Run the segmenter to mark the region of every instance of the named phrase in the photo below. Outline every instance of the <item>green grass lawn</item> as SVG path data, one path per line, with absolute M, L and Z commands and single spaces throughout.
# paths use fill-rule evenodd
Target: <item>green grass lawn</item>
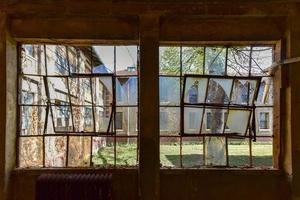
M 199 144 L 191 143 L 184 143 L 182 149 L 182 155 L 183 167 L 198 167 L 203 165 L 203 146 Z M 272 166 L 272 147 L 271 143 L 253 143 L 252 149 L 253 161 L 253 166 L 257 167 L 260 166 L 264 167 L 268 167 Z M 180 167 L 180 147 L 177 142 L 172 144 L 162 144 L 160 147 L 160 155 L 161 165 L 167 167 Z M 229 144 L 228 148 L 229 158 L 229 162 L 230 166 L 235 166 L 239 167 L 244 166 L 249 166 L 249 145 L 245 144 Z M 133 166 L 137 164 L 137 157 L 136 144 L 120 144 L 116 147 L 117 153 L 116 160 L 116 164 L 122 166 Z M 105 166 L 114 165 L 114 146 L 106 146 L 93 155 L 93 159 L 94 165 Z

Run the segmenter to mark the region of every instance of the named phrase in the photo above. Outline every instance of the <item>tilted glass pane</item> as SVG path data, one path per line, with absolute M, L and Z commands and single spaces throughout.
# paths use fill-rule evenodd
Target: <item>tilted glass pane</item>
M 230 99 L 231 87 L 232 89 L 233 80 L 231 79 L 225 79 L 211 78 L 209 81 L 207 96 L 206 101 L 207 103 L 224 104 L 228 104 Z
M 178 47 L 160 47 L 159 50 L 159 60 L 160 70 L 160 74 L 171 75 L 180 75 L 180 48 Z
M 185 87 L 184 102 L 193 104 L 194 103 L 204 103 L 205 101 L 206 91 L 208 83 L 208 79 L 207 78 L 203 78 L 187 77 L 186 80 Z
M 21 168 L 30 167 L 42 167 L 43 165 L 43 138 L 41 137 L 20 137 L 19 140 L 19 165 Z
M 73 167 L 90 166 L 91 146 L 91 137 L 87 136 L 88 137 L 82 136 L 70 136 L 69 138 L 68 165 L 69 167 Z
M 226 52 L 226 48 L 220 47 L 206 47 L 205 52 L 205 74 L 214 75 L 224 75 L 225 73 L 225 68 Z
M 108 131 L 108 127 L 110 127 L 109 132 L 111 133 L 113 129 L 112 128 L 113 121 L 112 112 L 112 107 L 94 107 L 95 112 L 94 117 L 95 115 L 95 124 L 96 132 L 100 132 L 105 133 Z
M 226 144 L 225 137 L 205 137 L 205 160 L 205 165 L 210 166 L 225 166 L 226 164 Z
M 203 67 L 204 51 L 204 47 L 182 47 L 182 68 L 183 74 L 203 74 Z
M 189 134 L 200 134 L 201 123 L 203 114 L 203 108 L 191 107 L 185 107 L 184 110 L 184 133 Z
M 72 118 L 71 107 L 63 103 L 59 104 L 55 105 L 57 106 L 51 106 L 53 118 L 52 119 L 54 123 L 55 132 L 70 132 L 74 131 L 73 128 Z
M 137 105 L 138 82 L 138 78 L 136 77 L 117 77 L 116 80 L 116 97 L 117 105 Z
M 240 135 L 245 135 L 248 127 L 248 122 L 250 117 L 251 111 L 247 110 L 236 110 L 230 109 L 229 112 L 227 120 L 226 125 L 231 133 L 234 133 Z
M 232 91 L 231 104 L 245 105 L 249 105 L 252 106 L 254 102 L 254 97 L 258 83 L 258 81 L 254 80 L 247 80 L 237 79 L 234 81 L 234 85 Z
M 180 103 L 180 78 L 170 77 L 160 77 L 159 80 L 159 85 L 160 101 L 160 105 L 179 105 Z
M 66 165 L 66 153 L 67 141 L 66 137 L 62 137 L 58 136 L 60 137 L 45 137 L 45 166 L 48 167 L 65 167 Z
M 228 49 L 227 69 L 227 75 L 234 76 L 248 76 L 250 72 L 250 47 L 232 47 Z
M 41 135 L 44 133 L 44 129 L 46 117 L 46 107 L 44 106 L 21 106 L 20 109 L 20 115 L 21 113 L 20 120 L 20 125 L 21 123 L 20 129 L 21 127 L 20 134 L 23 135 Z
M 206 108 L 204 114 L 203 118 L 203 122 L 201 132 L 205 134 L 222 134 L 224 130 L 224 125 L 226 121 L 225 116 L 226 118 L 226 115 L 227 109 L 208 108 Z
M 21 76 L 20 77 L 20 81 L 21 87 L 19 90 L 19 103 L 23 105 L 46 105 L 47 103 L 47 98 L 45 90 L 44 81 L 43 77 L 41 76 L 31 76 L 23 75 Z
M 69 102 L 68 83 L 68 82 L 67 78 L 61 77 L 47 77 L 47 84 L 49 91 L 49 96 L 51 103 L 55 103 L 59 101 L 65 102 Z M 74 92 L 75 94 L 75 91 Z
M 92 81 L 93 101 L 96 106 L 111 106 L 113 101 L 113 88 L 112 84 L 113 80 L 112 76 L 108 76 L 110 77 L 94 77 L 93 76 Z
M 160 107 L 160 134 L 163 135 L 170 135 L 179 134 L 180 130 L 180 108 L 178 107 Z
M 74 123 L 75 132 L 94 132 L 94 121 L 93 108 L 90 106 L 72 106 L 72 112 Z

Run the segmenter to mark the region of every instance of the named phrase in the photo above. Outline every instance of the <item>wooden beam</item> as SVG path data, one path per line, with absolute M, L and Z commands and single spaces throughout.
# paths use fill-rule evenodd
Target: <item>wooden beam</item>
M 138 17 L 103 17 L 95 19 L 87 18 L 74 18 L 17 18 L 11 19 L 10 24 L 10 29 L 11 33 L 14 38 L 19 41 L 26 40 L 39 40 L 46 39 L 49 41 L 56 41 L 56 39 L 74 40 L 78 39 L 83 40 L 118 40 L 123 41 L 134 40 L 138 40 Z
M 159 19 L 155 16 L 146 16 L 148 15 L 140 17 L 140 84 L 139 91 L 140 97 L 139 101 L 140 109 L 139 115 L 140 129 L 139 145 L 140 149 L 139 154 L 140 154 L 139 167 L 139 194 L 141 200 L 159 200 L 159 172 L 160 168 L 159 151 L 159 56 L 159 30 L 158 32 L 159 24 Z

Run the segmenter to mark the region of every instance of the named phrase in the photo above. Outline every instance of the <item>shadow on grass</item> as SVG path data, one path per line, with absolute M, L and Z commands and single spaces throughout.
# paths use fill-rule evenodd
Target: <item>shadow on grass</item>
M 182 162 L 184 167 L 198 167 L 202 165 L 203 165 L 203 155 L 199 154 L 190 154 L 188 155 L 182 155 Z M 232 166 L 249 166 L 250 162 L 249 160 L 249 156 L 241 155 L 231 155 L 233 156 L 229 156 L 229 165 Z M 272 156 L 252 156 L 253 160 L 253 165 L 254 167 L 259 166 L 272 166 Z M 178 155 L 165 155 L 165 156 L 170 163 L 175 167 L 180 167 L 180 156 Z

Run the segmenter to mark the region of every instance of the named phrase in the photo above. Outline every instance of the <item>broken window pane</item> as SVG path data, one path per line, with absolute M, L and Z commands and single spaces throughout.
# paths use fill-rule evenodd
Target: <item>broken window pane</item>
M 204 143 L 205 151 L 205 165 L 210 166 L 226 166 L 226 141 L 225 137 L 205 137 L 205 145 Z
M 117 77 L 116 82 L 116 97 L 117 105 L 137 105 L 137 97 L 138 87 L 137 89 L 138 82 L 137 77 Z
M 104 167 L 109 166 L 113 166 L 114 164 L 114 138 L 110 137 L 93 137 L 93 144 L 92 148 L 93 156 L 92 158 L 93 166 L 102 166 Z
M 228 152 L 229 166 L 234 167 L 250 167 L 250 152 L 249 139 L 228 139 Z
M 72 108 L 72 112 L 74 123 L 75 132 L 94 132 L 94 121 L 93 108 L 90 106 L 73 106 Z
M 44 129 L 46 117 L 46 107 L 44 106 L 21 106 L 20 109 L 21 119 L 20 117 L 21 129 L 20 134 L 23 135 L 41 135 L 44 133 Z
M 72 118 L 71 107 L 65 103 L 63 102 L 57 102 L 55 106 L 51 106 L 53 118 L 52 119 L 54 124 L 55 132 L 70 132 L 74 131 L 73 128 Z M 75 114 L 78 111 L 74 111 Z
M 27 74 L 41 75 L 45 75 L 46 74 L 45 69 L 45 62 L 44 45 L 35 45 L 29 44 L 27 45 L 22 45 L 21 65 L 21 69 L 22 73 Z
M 115 47 L 113 46 L 93 46 L 94 49 L 96 54 L 100 59 L 102 62 L 102 64 L 101 64 L 94 69 L 93 72 L 102 73 L 114 73 L 114 65 L 115 67 L 114 60 L 114 51 Z
M 250 47 L 230 47 L 232 48 L 228 48 L 227 70 L 227 75 L 234 76 L 248 76 L 250 72 Z
M 180 167 L 180 141 L 179 143 L 180 138 L 176 137 L 162 137 L 164 138 L 160 138 L 160 163 L 162 167 Z
M 233 80 L 231 79 L 222 79 L 212 78 L 209 80 L 207 96 L 206 101 L 207 103 L 224 104 L 228 104 L 229 102 L 231 90 L 233 82 Z
M 204 51 L 204 47 L 182 47 L 182 70 L 184 74 L 203 74 L 203 65 Z
M 206 90 L 208 82 L 208 79 L 206 78 L 199 78 L 187 77 L 186 80 L 185 87 L 184 102 L 187 103 L 193 103 L 191 104 L 199 103 L 203 103 L 205 102 Z
M 19 92 L 19 103 L 25 105 L 45 105 L 47 104 L 47 100 L 44 83 L 43 77 L 37 76 L 28 76 L 24 75 L 20 77 L 21 87 L 21 92 Z
M 230 133 L 233 133 L 239 135 L 245 135 L 248 127 L 249 118 L 250 118 L 251 111 L 247 110 L 236 110 L 230 109 L 229 112 L 227 120 L 226 125 L 230 131 Z
M 42 167 L 43 165 L 43 138 L 41 137 L 20 137 L 19 140 L 19 166 L 23 168 L 30 167 Z
M 191 107 L 185 107 L 184 110 L 184 133 L 189 134 L 200 134 L 201 123 L 203 114 L 203 108 Z
M 45 166 L 48 167 L 65 167 L 66 165 L 66 152 L 67 142 L 66 137 L 45 137 Z
M 198 168 L 203 165 L 203 143 L 202 138 L 192 137 L 186 137 L 182 138 L 182 161 L 183 167 L 190 168 Z
M 251 75 L 254 76 L 268 75 L 269 73 L 270 68 L 273 62 L 273 47 L 271 46 L 262 46 L 258 47 L 253 47 L 252 52 L 251 71 Z
M 205 52 L 205 74 L 214 75 L 224 75 L 225 73 L 225 68 L 226 52 L 226 48 L 220 47 L 206 47 Z
M 227 109 L 222 109 L 206 108 L 205 111 L 203 118 L 202 131 L 202 133 L 209 134 L 222 134 L 224 130 L 224 125 L 226 121 L 225 116 L 226 116 L 225 114 L 227 111 Z
M 239 79 L 235 79 L 234 81 L 234 85 L 232 91 L 231 103 L 234 104 L 244 105 L 248 105 L 252 106 L 254 102 L 254 97 L 257 87 L 258 81 L 254 80 L 247 80 Z
M 110 127 L 109 132 L 111 133 L 113 129 L 112 128 L 113 119 L 112 114 L 112 108 L 110 107 L 94 107 L 95 112 L 94 117 L 95 115 L 95 124 L 96 132 L 100 132 L 105 133 L 107 132 L 109 127 Z
M 118 135 L 137 135 L 138 129 L 137 124 L 138 126 L 137 117 L 138 113 L 137 112 L 137 108 L 135 107 L 117 107 L 116 112 L 119 113 L 119 117 L 121 116 L 122 118 L 115 119 L 117 120 L 121 120 L 118 122 L 116 120 L 116 124 L 121 122 L 121 128 L 119 125 L 119 129 L 116 130 Z
M 160 105 L 179 105 L 180 103 L 180 78 L 170 77 L 160 77 L 159 79 L 160 97 Z
M 137 46 L 116 46 L 116 75 L 124 76 L 137 75 Z
M 159 50 L 159 58 L 160 70 L 160 74 L 171 75 L 179 75 L 180 73 L 180 48 L 178 47 L 160 47 Z
M 79 136 L 70 136 L 69 139 L 69 145 L 68 166 L 73 167 L 79 167 L 86 166 L 90 166 L 91 142 L 91 137 Z
M 116 149 L 116 165 L 119 166 L 136 166 L 137 164 L 137 138 L 117 138 Z
M 178 107 L 160 107 L 160 134 L 163 135 L 167 135 L 178 134 L 180 131 L 180 108 Z

